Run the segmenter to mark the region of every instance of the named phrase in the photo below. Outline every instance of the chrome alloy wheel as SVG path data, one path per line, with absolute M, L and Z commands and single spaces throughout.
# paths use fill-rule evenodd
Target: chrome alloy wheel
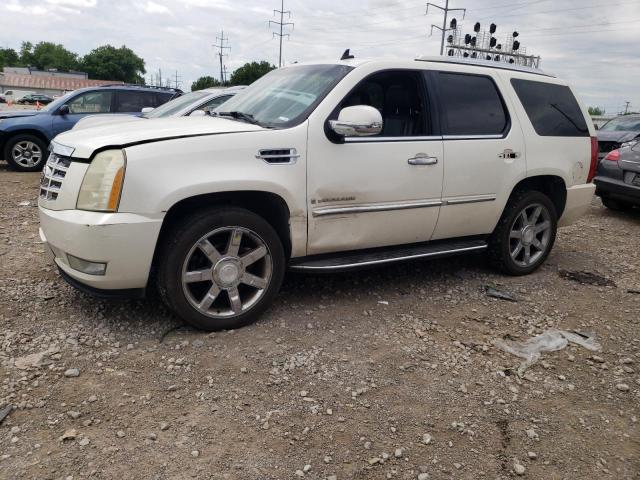
M 509 246 L 511 257 L 516 264 L 521 267 L 527 267 L 537 262 L 546 252 L 549 247 L 552 231 L 552 227 L 551 216 L 547 208 L 541 204 L 533 204 L 524 208 L 516 217 L 510 229 L 510 237 Z
M 240 227 L 223 227 L 215 230 L 205 235 L 196 242 L 187 255 L 182 267 L 182 288 L 189 303 L 202 314 L 212 318 L 227 318 L 239 315 L 251 309 L 265 293 L 270 283 L 273 270 L 272 257 L 266 244 L 254 231 Z
M 32 141 L 25 140 L 16 143 L 11 150 L 12 157 L 15 163 L 24 167 L 29 168 L 34 167 L 40 163 L 42 159 L 43 153 L 40 147 Z

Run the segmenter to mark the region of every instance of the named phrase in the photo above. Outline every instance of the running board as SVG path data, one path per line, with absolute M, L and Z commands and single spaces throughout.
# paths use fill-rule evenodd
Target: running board
M 293 259 L 289 267 L 291 271 L 308 272 L 335 272 L 352 270 L 391 263 L 420 259 L 445 257 L 484 250 L 488 247 L 485 240 L 481 240 L 477 239 L 466 239 L 441 242 L 434 242 L 383 248 L 319 255 Z

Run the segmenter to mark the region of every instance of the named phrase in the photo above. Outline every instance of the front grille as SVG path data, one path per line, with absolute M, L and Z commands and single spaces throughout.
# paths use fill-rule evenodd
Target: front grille
M 72 160 L 68 157 L 60 156 L 54 153 L 51 153 L 43 170 L 40 185 L 40 198 L 49 201 L 53 201 L 57 200 L 64 179 Z

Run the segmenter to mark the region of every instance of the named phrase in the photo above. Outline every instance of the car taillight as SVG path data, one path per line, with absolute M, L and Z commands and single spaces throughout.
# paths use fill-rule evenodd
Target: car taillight
M 595 176 L 597 167 L 598 159 L 598 142 L 597 137 L 593 136 L 591 138 L 591 161 L 590 168 L 587 180 L 587 184 L 591 182 Z
M 620 158 L 620 151 L 617 149 L 608 153 L 604 158 L 604 160 L 606 160 L 618 163 Z

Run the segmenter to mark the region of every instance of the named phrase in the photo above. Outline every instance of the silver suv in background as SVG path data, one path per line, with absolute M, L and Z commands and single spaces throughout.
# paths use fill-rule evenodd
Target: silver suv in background
M 137 121 L 145 119 L 176 117 L 195 115 L 204 115 L 213 110 L 224 103 L 246 87 L 244 86 L 235 86 L 226 88 L 213 88 L 200 90 L 188 93 L 181 96 L 156 108 L 144 108 L 141 115 L 96 115 L 82 119 L 74 126 L 73 130 L 79 130 L 103 125 Z

